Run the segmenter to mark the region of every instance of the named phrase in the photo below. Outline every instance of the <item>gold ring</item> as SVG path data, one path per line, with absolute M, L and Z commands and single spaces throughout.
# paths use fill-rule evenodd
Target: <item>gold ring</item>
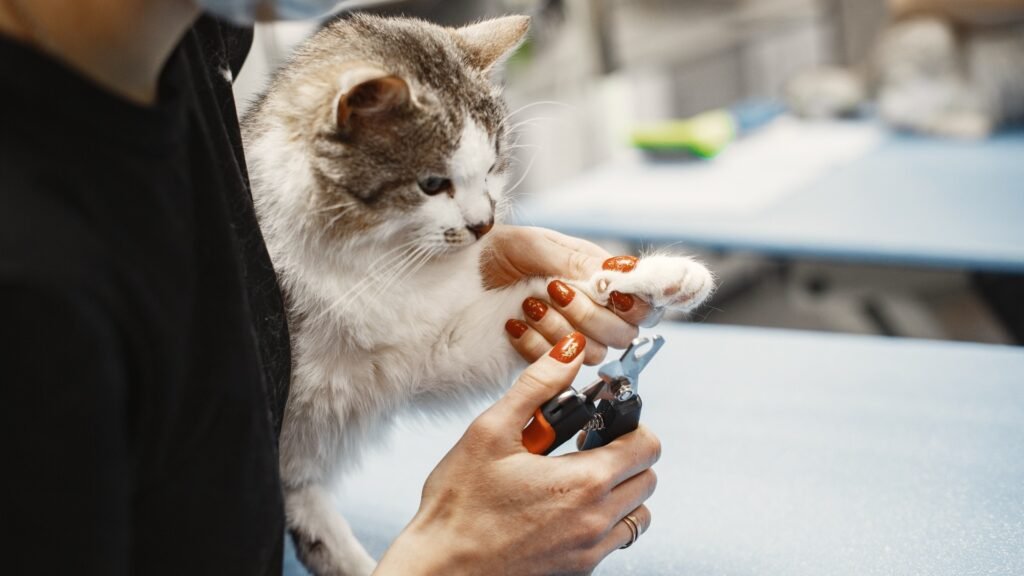
M 631 536 L 629 541 L 620 547 L 619 549 L 626 549 L 633 545 L 637 540 L 640 533 L 638 520 L 632 515 L 628 515 L 621 520 L 627 525 L 627 526 L 630 531 Z

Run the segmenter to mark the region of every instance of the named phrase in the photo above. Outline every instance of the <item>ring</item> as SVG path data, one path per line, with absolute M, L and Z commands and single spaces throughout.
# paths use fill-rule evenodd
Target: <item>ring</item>
M 628 515 L 621 520 L 623 521 L 627 526 L 631 534 L 630 540 L 618 549 L 626 549 L 633 545 L 637 540 L 640 532 L 639 529 L 639 525 L 637 519 L 632 515 Z

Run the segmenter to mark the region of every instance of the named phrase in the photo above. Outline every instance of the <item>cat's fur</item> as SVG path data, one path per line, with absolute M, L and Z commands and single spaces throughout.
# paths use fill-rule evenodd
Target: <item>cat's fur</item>
M 825 69 L 808 72 L 797 77 L 787 86 L 787 99 L 795 113 L 810 117 L 835 116 L 852 113 L 870 96 L 876 97 L 880 117 L 896 128 L 945 137 L 982 138 L 1005 124 L 1024 120 L 1024 25 L 982 26 L 957 28 L 952 23 L 937 17 L 918 17 L 893 23 L 886 29 L 869 62 L 859 70 Z
M 505 106 L 489 78 L 495 66 L 520 43 L 528 27 L 527 17 L 507 17 L 456 30 L 416 20 L 358 16 L 330 25 L 300 47 L 244 121 L 244 141 L 256 207 L 267 244 L 288 301 L 294 369 L 280 443 L 287 518 L 300 558 L 316 574 L 368 575 L 375 565 L 331 503 L 330 488 L 403 408 L 442 413 L 474 396 L 499 394 L 525 365 L 506 340 L 505 319 L 518 317 L 524 297 L 543 294 L 548 279 L 540 278 L 497 290 L 484 290 L 479 265 L 489 222 L 500 215 L 510 156 Z M 705 267 L 684 257 L 659 256 L 642 259 L 632 273 L 603 272 L 576 287 L 603 304 L 612 290 L 636 293 L 658 305 L 690 310 L 707 298 L 714 282 Z M 427 195 L 417 183 L 431 176 L 451 178 L 452 185 L 435 195 Z

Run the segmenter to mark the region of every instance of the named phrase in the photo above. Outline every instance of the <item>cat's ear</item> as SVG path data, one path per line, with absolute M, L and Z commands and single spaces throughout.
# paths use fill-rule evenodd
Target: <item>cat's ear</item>
M 340 90 L 337 98 L 335 122 L 339 129 L 345 129 L 355 116 L 370 116 L 386 114 L 405 106 L 410 100 L 410 92 L 408 84 L 401 78 L 372 66 L 358 66 L 345 71 L 340 78 Z
M 509 16 L 485 21 L 459 28 L 454 31 L 457 40 L 465 50 L 470 60 L 470 64 L 486 72 L 491 70 L 510 56 L 521 44 L 524 40 L 530 24 L 530 16 Z

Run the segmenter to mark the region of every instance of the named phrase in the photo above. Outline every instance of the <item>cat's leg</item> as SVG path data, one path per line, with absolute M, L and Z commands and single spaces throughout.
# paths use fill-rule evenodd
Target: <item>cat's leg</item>
M 504 328 L 506 321 L 522 315 L 522 302 L 529 297 L 546 297 L 547 278 L 534 278 L 497 290 L 482 291 L 472 302 L 450 319 L 431 351 L 432 356 L 429 369 L 428 384 L 418 392 L 416 405 L 436 399 L 449 403 L 453 398 L 476 395 L 493 396 L 504 391 L 517 373 L 528 365 L 510 345 Z
M 367 576 L 374 570 L 376 563 L 359 542 L 337 508 L 331 489 L 343 472 L 356 464 L 370 431 L 363 423 L 376 422 L 383 426 L 387 419 L 376 414 L 372 407 L 365 406 L 358 414 L 351 408 L 355 403 L 349 395 L 358 395 L 358 389 L 346 382 L 331 381 L 327 371 L 312 371 L 310 363 L 302 364 L 292 383 L 280 443 L 280 468 L 284 493 L 287 528 L 293 538 L 299 559 L 315 576 Z M 355 373 L 361 369 L 354 361 L 350 367 Z
M 288 529 L 293 538 L 298 556 L 302 563 L 316 576 L 369 576 L 376 567 L 376 562 L 366 551 L 356 538 L 349 525 L 337 510 L 330 492 L 326 487 L 316 484 L 310 484 L 295 488 L 285 488 L 285 506 Z

